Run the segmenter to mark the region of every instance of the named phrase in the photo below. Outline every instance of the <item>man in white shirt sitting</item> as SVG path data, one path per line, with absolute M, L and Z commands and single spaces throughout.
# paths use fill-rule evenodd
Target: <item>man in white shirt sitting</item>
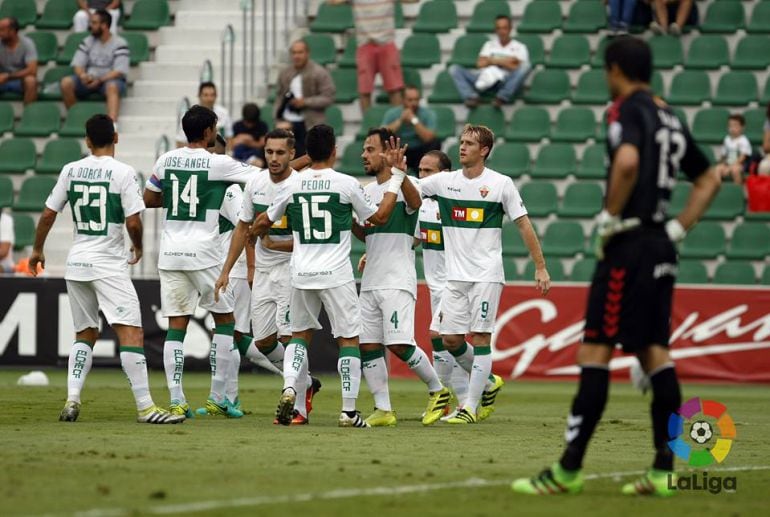
M 495 19 L 495 29 L 496 37 L 485 43 L 480 52 L 476 66 L 477 70 L 471 70 L 458 65 L 452 65 L 449 70 L 456 86 L 466 105 L 471 109 L 479 104 L 479 94 L 492 88 L 497 88 L 494 103 L 498 107 L 509 102 L 522 85 L 531 69 L 528 50 L 525 45 L 511 38 L 512 21 L 509 17 L 501 15 Z

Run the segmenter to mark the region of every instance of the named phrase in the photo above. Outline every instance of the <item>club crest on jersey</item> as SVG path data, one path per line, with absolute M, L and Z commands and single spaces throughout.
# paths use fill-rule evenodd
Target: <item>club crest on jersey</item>
M 479 192 L 482 197 L 482 198 L 486 198 L 490 191 L 488 187 L 485 185 L 479 189 Z
M 454 207 L 452 210 L 452 219 L 456 221 L 479 222 L 483 222 L 484 218 L 484 208 L 476 208 Z

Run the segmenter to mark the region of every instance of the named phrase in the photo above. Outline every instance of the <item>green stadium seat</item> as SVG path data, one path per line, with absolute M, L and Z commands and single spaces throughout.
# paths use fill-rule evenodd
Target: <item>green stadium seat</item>
M 446 153 L 449 157 L 455 167 L 459 164 L 459 143 L 455 143 L 450 146 L 446 151 Z
M 732 71 L 721 76 L 717 86 L 716 93 L 712 101 L 713 104 L 718 105 L 738 106 L 743 107 L 757 100 L 758 96 L 758 87 L 756 77 L 753 72 L 745 71 Z
M 522 186 L 520 190 L 520 194 L 530 217 L 546 217 L 558 210 L 558 195 L 554 184 L 546 181 L 531 181 Z
M 607 21 L 606 8 L 602 3 L 591 0 L 582 0 L 572 4 L 567 17 L 563 25 L 563 31 L 567 33 L 597 33 L 607 26 Z
M 3 0 L 2 5 L 0 5 L 0 18 L 15 17 L 18 21 L 20 28 L 25 28 L 26 26 L 34 24 L 37 18 L 37 8 L 35 0 Z
M 560 143 L 551 143 L 540 148 L 536 161 L 531 173 L 532 178 L 544 178 L 563 179 L 577 170 L 576 162 L 575 149 L 572 144 Z
M 365 242 L 363 242 L 351 235 L 351 252 L 360 256 L 366 252 L 366 247 Z M 356 260 L 355 264 L 357 268 L 358 259 Z
M 432 93 L 429 95 L 428 100 L 430 104 L 449 104 L 462 103 L 462 98 L 457 90 L 455 83 L 447 70 L 443 70 L 438 75 L 434 84 Z
M 724 65 L 729 64 L 729 51 L 727 43 L 724 37 L 717 35 L 702 35 L 695 38 L 690 45 L 685 63 L 685 67 L 690 70 L 698 69 L 711 70 L 715 70 Z
M 348 36 L 343 53 L 338 62 L 338 66 L 345 68 L 356 68 L 356 60 L 357 42 L 356 37 L 352 35 Z
M 315 19 L 311 22 L 310 27 L 311 31 L 316 32 L 326 32 L 339 33 L 354 28 L 354 21 L 352 7 L 350 4 L 344 4 L 334 5 L 324 2 L 319 5 Z
M 726 248 L 726 238 L 724 230 L 719 223 L 703 221 L 693 227 L 688 233 L 682 243 L 680 250 L 681 256 L 685 258 L 695 258 L 712 259 L 724 253 Z
M 665 86 L 663 81 L 662 72 L 655 70 L 653 74 L 651 82 L 651 88 L 654 93 L 662 97 L 665 97 Z
M 491 156 L 487 162 L 487 167 L 511 177 L 516 178 L 528 172 L 530 161 L 530 155 L 526 144 L 507 142 L 495 145 Z
M 504 256 L 503 261 L 504 277 L 507 282 L 513 281 L 517 281 L 521 279 L 515 260 L 505 257 Z
M 709 78 L 705 71 L 697 70 L 685 70 L 675 75 L 672 81 L 671 88 L 666 100 L 673 105 L 698 105 L 705 101 L 710 99 L 711 93 L 711 88 Z
M 510 141 L 527 142 L 537 142 L 549 136 L 551 123 L 548 111 L 543 108 L 531 106 L 524 106 L 514 111 L 512 119 L 505 132 L 505 139 Z
M 453 2 L 439 1 L 435 0 L 426 2 L 422 4 L 413 28 L 413 32 L 418 33 L 444 33 L 458 27 L 458 20 L 456 8 Z
M 450 107 L 444 106 L 432 106 L 431 109 L 436 113 L 436 136 L 440 141 L 456 135 L 456 121 L 454 112 Z
M 743 7 L 740 2 L 724 1 L 717 1 L 709 4 L 702 22 L 698 26 L 699 31 L 703 33 L 712 33 L 733 34 L 739 29 L 745 28 L 745 15 Z
M 677 65 L 681 65 L 684 61 L 684 56 L 682 44 L 680 38 L 667 35 L 659 35 L 651 37 L 648 42 L 652 50 L 655 69 L 671 69 Z
M 19 212 L 39 212 L 43 210 L 47 198 L 56 183 L 57 178 L 46 176 L 30 176 L 23 181 L 18 196 L 12 210 Z
M 19 123 L 14 130 L 15 136 L 42 137 L 46 137 L 59 130 L 61 117 L 57 103 L 47 102 L 36 102 L 26 106 Z
M 59 86 L 61 78 L 74 74 L 71 66 L 56 66 L 46 70 L 43 78 L 41 91 L 38 96 L 40 100 L 57 100 L 61 99 L 60 88 Z
M 6 173 L 19 174 L 35 168 L 36 152 L 35 146 L 32 140 L 27 138 L 12 138 L 3 140 L 0 144 L 0 173 Z
M 470 124 L 479 125 L 483 125 L 489 128 L 497 135 L 503 134 L 505 124 L 504 113 L 500 108 L 489 105 L 481 105 L 469 111 L 467 122 Z
M 342 111 L 339 107 L 335 105 L 331 105 L 326 108 L 325 113 L 326 120 L 326 124 L 330 126 L 334 129 L 334 134 L 338 137 L 344 134 L 344 123 Z
M 571 218 L 592 218 L 602 210 L 604 196 L 601 188 L 598 184 L 591 182 L 577 182 L 569 185 L 566 190 L 560 207 L 557 213 L 558 217 Z
M 677 216 L 683 209 L 689 197 L 692 187 L 689 182 L 678 182 L 675 186 L 672 192 L 670 202 L 668 213 L 671 217 Z
M 766 81 L 764 89 L 762 95 L 760 99 L 760 104 L 763 105 L 767 105 L 770 101 L 770 76 L 769 76 Z
M 0 102 L 0 135 L 8 132 L 12 131 L 14 123 L 14 111 L 11 103 L 7 102 Z
M 397 29 L 403 29 L 405 26 L 405 19 L 402 5 L 400 0 L 396 0 L 395 5 L 394 11 L 395 27 Z
M 743 186 L 732 183 L 726 183 L 722 185 L 720 190 L 707 211 L 702 217 L 706 219 L 710 219 L 731 220 L 738 216 L 743 214 L 745 207 L 745 196 Z
M 105 113 L 105 106 L 101 104 L 91 103 L 82 103 L 82 102 L 72 106 L 68 111 L 65 122 L 59 132 L 60 136 L 69 137 L 85 137 L 85 123 L 90 117 L 96 114 Z
M 475 5 L 470 21 L 466 27 L 466 31 L 470 33 L 490 33 L 494 31 L 495 18 L 501 15 L 509 17 L 512 15 L 507 1 L 501 0 L 483 0 Z
M 488 41 L 488 36 L 481 34 L 466 34 L 459 37 L 455 42 L 448 64 L 456 64 L 468 68 L 475 68 L 481 47 Z
M 592 228 L 589 238 L 586 240 L 583 252 L 586 257 L 595 257 L 595 246 L 597 235 L 597 228 L 595 224 Z
M 366 112 L 359 127 L 359 130 L 356 136 L 359 140 L 364 140 L 369 129 L 382 126 L 383 118 L 385 114 L 392 106 L 388 105 L 373 105 Z
M 764 124 L 766 120 L 766 110 L 762 108 L 747 109 L 743 114 L 746 120 L 745 133 L 753 145 L 757 146 L 762 144 L 764 129 Z
M 515 39 L 526 46 L 529 54 L 530 62 L 532 66 L 543 64 L 545 63 L 545 54 L 544 45 L 541 37 L 536 34 L 518 34 Z
M 707 159 L 709 163 L 709 164 L 713 164 L 717 161 L 713 150 L 711 146 L 703 145 L 699 145 L 698 147 Z
M 559 282 L 567 280 L 563 264 L 561 260 L 553 260 L 549 259 L 547 262 L 547 268 L 551 281 L 555 282 Z M 533 281 L 535 277 L 535 264 L 530 259 L 527 263 L 522 274 L 521 279 L 524 281 Z
M 419 70 L 415 68 L 403 67 L 402 72 L 404 83 L 406 85 L 412 85 L 416 87 L 421 91 L 423 90 L 422 78 Z M 376 96 L 376 103 L 389 104 L 389 96 L 387 92 L 381 91 Z
M 570 89 L 569 75 L 563 70 L 543 70 L 536 73 L 524 98 L 527 103 L 544 104 L 558 104 L 569 97 Z M 528 5 L 539 5 L 536 1 Z M 545 3 L 552 3 L 549 0 Z
M 320 65 L 327 65 L 336 61 L 336 47 L 333 38 L 327 34 L 315 34 L 311 33 L 306 35 L 305 35 L 303 39 L 310 49 L 311 58 Z
M 522 239 L 520 231 L 516 223 L 510 221 L 503 224 L 501 238 L 502 238 L 503 254 L 509 256 L 527 256 L 529 252 Z
M 169 6 L 167 0 L 138 0 L 133 6 L 131 13 L 122 24 L 124 29 L 131 30 L 153 31 L 170 24 L 170 15 Z
M 13 201 L 14 191 L 13 184 L 10 178 L 5 176 L 0 176 L 0 208 L 7 208 L 13 206 Z
M 695 260 L 683 260 L 679 262 L 676 283 L 687 284 L 704 284 L 709 282 L 707 268 L 702 262 Z
M 409 36 L 404 43 L 401 52 L 401 58 L 402 66 L 418 68 L 429 68 L 433 65 L 441 62 L 441 51 L 438 38 L 433 34 L 423 34 L 417 33 Z
M 590 46 L 588 40 L 585 36 L 576 34 L 566 34 L 557 38 L 553 43 L 547 67 L 552 68 L 579 68 L 590 61 Z
M 68 35 L 63 45 L 56 58 L 56 63 L 60 65 L 70 65 L 70 64 L 79 45 L 89 34 L 88 32 L 82 32 L 78 33 L 72 33 Z
M 770 255 L 770 225 L 760 222 L 745 222 L 735 227 L 726 256 L 730 259 L 740 259 L 763 260 Z
M 340 68 L 329 71 L 336 88 L 335 101 L 338 103 L 348 103 L 352 102 L 358 98 L 357 74 L 356 69 Z
M 12 214 L 14 226 L 15 241 L 14 242 L 14 250 L 20 251 L 29 246 L 35 245 L 34 244 L 36 228 L 34 219 L 29 214 L 16 213 Z
M 731 69 L 756 70 L 766 70 L 770 65 L 770 53 L 766 51 L 770 45 L 770 38 L 764 35 L 747 35 L 738 42 L 731 65 Z
M 592 280 L 596 267 L 596 259 L 592 258 L 583 258 L 578 260 L 574 263 L 572 271 L 569 277 L 571 281 L 580 282 L 589 282 Z
M 559 2 L 549 0 L 547 1 L 534 1 L 527 4 L 522 19 L 517 28 L 517 33 L 549 33 L 561 27 L 562 21 L 562 14 Z
M 727 133 L 727 124 L 729 113 L 728 109 L 720 108 L 706 108 L 698 111 L 695 116 L 692 126 L 692 132 L 693 136 L 697 142 L 712 144 L 720 144 Z
M 34 42 L 38 55 L 38 65 L 44 65 L 55 59 L 58 48 L 58 43 L 55 33 L 44 31 L 36 31 L 25 34 Z
M 766 265 L 763 272 L 760 282 L 763 285 L 770 285 L 770 265 Z
M 715 284 L 752 285 L 756 283 L 756 275 L 753 267 L 750 263 L 730 261 L 719 264 L 716 269 L 713 280 L 714 285 Z
M 585 239 L 581 225 L 577 222 L 565 221 L 554 221 L 547 227 L 543 237 L 543 244 L 542 242 L 543 253 L 547 256 L 565 256 L 570 257 L 583 252 L 585 244 Z
M 354 176 L 365 176 L 361 157 L 362 151 L 362 140 L 354 140 L 345 147 L 338 168 L 339 171 Z
M 606 155 L 607 153 L 605 144 L 593 144 L 585 149 L 581 160 L 576 172 L 576 177 L 580 179 L 605 179 L 607 174 Z
M 592 69 L 585 72 L 580 75 L 575 92 L 572 99 L 573 104 L 606 104 L 610 99 L 609 92 L 607 86 L 605 74 L 603 70 Z
M 557 117 L 556 124 L 551 136 L 552 141 L 559 142 L 584 142 L 590 138 L 594 138 L 596 133 L 596 121 L 592 110 L 588 108 L 577 107 L 567 108 L 560 111 Z
M 66 164 L 81 159 L 83 154 L 78 140 L 70 138 L 64 138 L 60 139 L 50 140 L 46 143 L 42 156 L 35 167 L 36 174 L 58 174 Z
M 746 28 L 747 32 L 751 34 L 770 34 L 770 2 L 763 1 L 761 2 L 755 3 L 753 10 Z
M 41 16 L 37 21 L 35 25 L 37 29 L 50 29 L 67 30 L 71 28 L 73 23 L 73 18 L 78 9 L 77 2 L 73 2 L 57 0 L 48 0 L 45 5 Z
M 606 47 L 611 40 L 612 39 L 605 36 L 600 39 L 596 49 L 592 56 L 591 61 L 591 67 L 593 68 L 604 69 L 604 55 Z
M 148 38 L 144 33 L 136 33 L 123 31 L 120 35 L 127 41 L 130 53 L 130 65 L 135 66 L 142 62 L 149 61 L 150 59 L 150 50 Z

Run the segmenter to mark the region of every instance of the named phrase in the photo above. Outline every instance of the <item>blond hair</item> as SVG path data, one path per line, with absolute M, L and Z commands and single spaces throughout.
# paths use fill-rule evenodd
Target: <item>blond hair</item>
M 481 148 L 486 147 L 488 148 L 488 152 L 484 158 L 485 162 L 491 154 L 495 139 L 493 131 L 486 126 L 482 125 L 478 125 L 466 124 L 463 129 L 461 136 L 468 135 L 476 138 Z

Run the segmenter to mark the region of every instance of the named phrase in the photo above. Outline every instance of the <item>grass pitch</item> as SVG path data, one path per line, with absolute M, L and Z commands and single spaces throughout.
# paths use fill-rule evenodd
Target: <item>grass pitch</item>
M 576 385 L 572 382 L 508 382 L 498 398 L 497 413 L 480 425 L 453 427 L 442 423 L 424 429 L 418 420 L 426 399 L 423 384 L 413 380 L 391 380 L 391 396 L 399 417 L 398 427 L 386 429 L 337 429 L 336 422 L 340 405 L 339 382 L 333 375 L 322 378 L 324 385 L 316 399 L 310 427 L 296 428 L 272 426 L 272 415 L 281 389 L 278 377 L 243 373 L 240 380 L 243 408 L 253 412 L 240 420 L 199 418 L 174 426 L 137 425 L 131 394 L 121 371 L 96 369 L 88 377 L 79 421 L 73 424 L 56 421 L 67 391 L 65 371 L 50 371 L 50 388 L 16 387 L 19 371 L 0 371 L 0 515 L 76 515 L 83 511 L 92 517 L 148 514 L 341 516 L 346 515 L 573 515 L 765 515 L 770 501 L 770 419 L 767 386 L 685 385 L 684 399 L 697 395 L 724 402 L 736 423 L 737 438 L 722 468 L 736 471 L 709 470 L 708 476 L 736 476 L 738 490 L 714 495 L 703 491 L 682 492 L 669 499 L 626 498 L 619 493 L 620 483 L 633 476 L 612 473 L 642 471 L 651 461 L 649 400 L 625 384 L 612 385 L 608 407 L 587 455 L 585 473 L 592 476 L 582 495 L 544 498 L 514 495 L 507 486 L 514 477 L 531 476 L 560 456 L 566 414 Z M 192 405 L 202 405 L 208 391 L 208 374 L 185 374 L 185 391 Z M 168 403 L 161 372 L 150 375 L 156 402 Z M 373 404 L 364 384 L 358 406 L 365 415 Z

